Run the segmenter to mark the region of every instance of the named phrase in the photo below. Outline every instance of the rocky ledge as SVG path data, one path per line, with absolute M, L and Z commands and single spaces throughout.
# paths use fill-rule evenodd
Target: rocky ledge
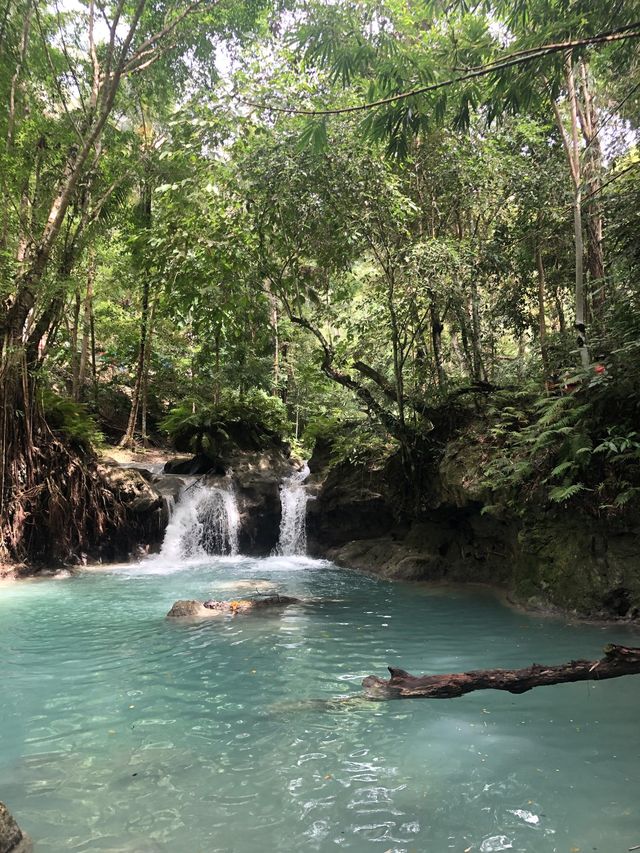
M 308 528 L 310 551 L 342 565 L 391 579 L 489 584 L 506 590 L 515 602 L 537 609 L 557 608 L 591 618 L 634 620 L 640 619 L 640 523 L 629 518 L 608 522 L 561 509 L 530 506 L 516 516 L 495 506 L 495 497 L 482 491 L 479 458 L 473 445 L 452 442 L 445 450 L 430 478 L 428 497 L 420 513 L 404 513 L 399 473 L 392 463 L 381 469 L 345 463 L 315 471 L 317 499 L 309 504 Z

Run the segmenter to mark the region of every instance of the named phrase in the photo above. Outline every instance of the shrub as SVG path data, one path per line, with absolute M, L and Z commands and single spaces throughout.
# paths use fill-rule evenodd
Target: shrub
M 95 447 L 104 444 L 104 436 L 98 428 L 94 419 L 88 413 L 84 405 L 75 402 L 69 398 L 60 395 L 45 387 L 41 392 L 41 402 L 46 422 L 52 430 L 61 434 L 69 443 L 86 452 L 91 452 Z
M 279 398 L 273 397 L 260 390 L 253 390 L 242 397 L 236 392 L 225 392 L 218 403 L 207 402 L 199 398 L 186 398 L 173 408 L 160 424 L 178 450 L 189 451 L 214 458 L 222 452 L 235 446 L 241 449 L 258 450 L 283 440 L 288 436 L 290 429 L 285 407 Z

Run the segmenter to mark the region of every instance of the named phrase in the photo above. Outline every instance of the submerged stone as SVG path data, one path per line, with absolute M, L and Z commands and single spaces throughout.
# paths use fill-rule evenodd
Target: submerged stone
M 203 603 L 195 600 L 180 600 L 175 602 L 167 616 L 173 618 L 199 618 L 220 615 L 234 615 L 259 610 L 270 607 L 285 607 L 293 604 L 302 603 L 300 599 L 289 596 L 282 596 L 278 594 L 255 599 L 244 599 L 228 601 L 214 600 L 208 600 Z
M 23 833 L 7 807 L 2 803 L 0 803 L 0 853 L 27 853 L 33 849 L 30 840 Z

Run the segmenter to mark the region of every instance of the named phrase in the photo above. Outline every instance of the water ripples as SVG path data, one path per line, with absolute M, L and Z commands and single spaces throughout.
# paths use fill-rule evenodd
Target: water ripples
M 626 848 L 640 837 L 634 794 L 639 780 L 635 712 L 640 694 L 637 679 L 550 688 L 521 697 L 484 693 L 444 702 L 340 702 L 339 697 L 356 696 L 363 675 L 384 672 L 387 664 L 434 672 L 595 656 L 606 641 L 629 641 L 626 632 L 531 619 L 504 609 L 492 598 L 376 582 L 306 558 L 290 557 L 261 560 L 217 558 L 208 563 L 164 567 L 161 575 L 142 565 L 86 574 L 73 580 L 19 585 L 0 601 L 0 641 L 5 652 L 2 665 L 0 772 L 2 795 L 37 841 L 37 852 L 70 850 L 262 853 L 266 851 L 420 851 L 509 850 L 543 853 L 598 847 L 601 852 Z M 240 597 L 251 593 L 252 582 L 313 601 L 276 614 L 229 618 L 186 625 L 163 618 L 175 598 Z

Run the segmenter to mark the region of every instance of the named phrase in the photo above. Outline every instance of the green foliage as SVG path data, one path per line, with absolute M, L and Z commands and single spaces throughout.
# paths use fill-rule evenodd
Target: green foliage
M 87 412 L 86 407 L 56 393 L 49 389 L 45 388 L 40 391 L 41 402 L 47 424 L 53 430 L 59 433 L 72 445 L 88 453 L 104 444 L 104 436 L 97 426 L 95 420 Z
M 485 472 L 485 486 L 504 497 L 506 503 L 517 508 L 526 500 L 547 501 L 559 504 L 573 503 L 595 513 L 619 511 L 637 498 L 640 491 L 640 435 L 635 427 L 640 406 L 640 391 L 638 354 L 622 347 L 597 372 L 592 369 L 572 375 L 567 371 L 564 385 L 558 387 L 552 395 L 539 396 L 530 392 L 509 396 L 499 395 L 489 410 L 491 443 L 490 460 Z
M 214 459 L 221 453 L 235 447 L 243 450 L 262 449 L 280 441 L 288 435 L 290 429 L 285 408 L 280 399 L 255 390 L 242 397 L 234 392 L 226 392 L 217 404 L 194 398 L 186 398 L 171 410 L 161 423 L 161 427 L 169 436 L 175 447 L 179 450 L 205 454 Z
M 332 464 L 347 462 L 356 465 L 365 465 L 371 468 L 381 468 L 398 450 L 398 443 L 376 424 L 368 420 L 346 421 L 338 416 L 317 417 L 309 423 L 303 436 L 303 444 L 309 451 L 319 442 L 330 448 L 329 458 Z

